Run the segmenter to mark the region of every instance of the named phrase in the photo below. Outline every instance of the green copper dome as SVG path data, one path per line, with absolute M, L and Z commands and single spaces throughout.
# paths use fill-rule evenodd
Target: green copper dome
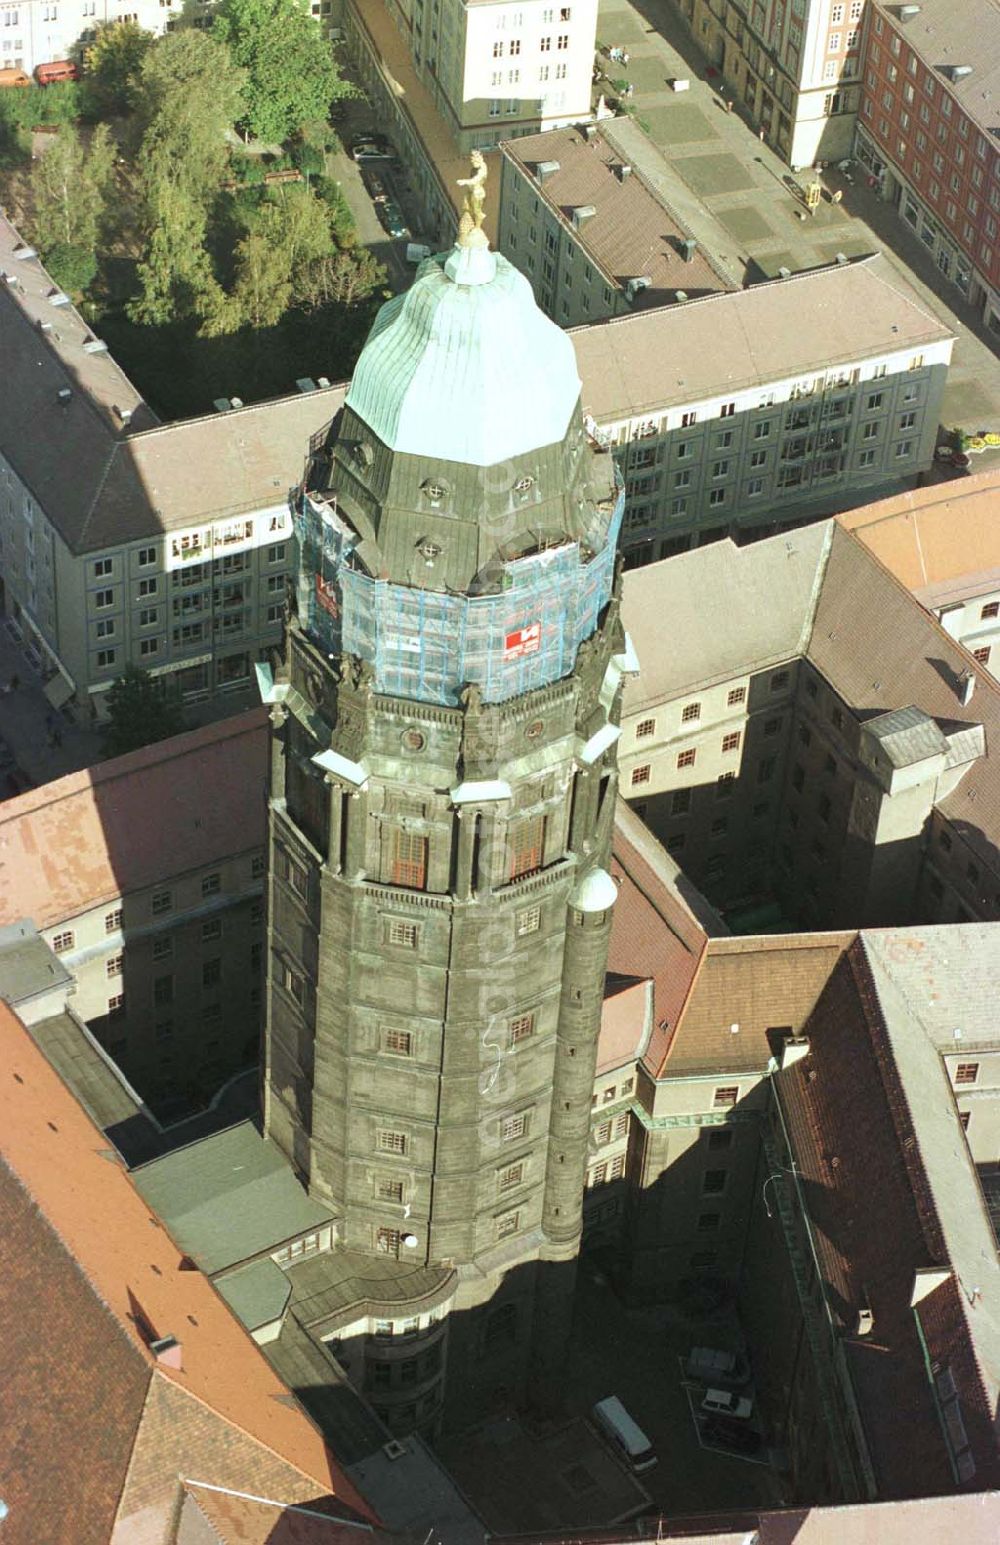
M 573 347 L 568 337 L 538 309 L 529 283 L 504 257 L 483 247 L 456 246 L 452 253 L 424 260 L 411 289 L 382 306 L 356 368 L 346 402 L 391 450 L 460 463 L 489 467 L 564 439 L 581 390 Z

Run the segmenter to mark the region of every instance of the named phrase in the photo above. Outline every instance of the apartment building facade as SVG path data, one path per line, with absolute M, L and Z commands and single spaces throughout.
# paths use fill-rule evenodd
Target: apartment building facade
M 530 280 L 538 306 L 562 327 L 579 326 L 737 287 L 739 281 L 715 257 L 707 253 L 600 125 L 589 125 L 534 136 L 502 145 L 497 246 Z
M 796 169 L 849 156 L 860 96 L 862 27 L 865 0 L 676 0 L 677 8 L 696 41 L 766 141 Z
M 1000 58 L 995 9 L 985 0 L 925 0 L 918 6 L 888 6 L 870 1 L 865 40 L 863 102 L 857 124 L 855 153 L 886 201 L 892 204 L 963 299 L 976 309 L 995 338 L 1000 339 L 1000 147 L 997 143 L 995 101 L 1000 85 Z
M 124 20 L 134 21 L 153 35 L 160 35 L 181 16 L 183 8 L 179 0 L 78 0 L 8 0 L 0 6 L 0 69 L 15 68 L 31 75 L 39 65 L 54 61 L 69 60 L 80 61 L 88 44 L 94 41 L 98 27 Z
M 159 1115 L 187 1114 L 205 1104 L 228 1078 L 258 1061 L 265 930 L 263 801 L 266 737 L 264 716 L 259 708 L 47 784 L 2 805 L 3 844 L 16 881 L 6 888 L 5 924 L 27 914 L 75 980 L 70 1004 L 145 1103 Z M 50 854 L 60 866 L 55 879 Z
M 512 5 L 489 0 L 388 0 L 388 10 L 406 41 L 416 69 L 459 151 L 491 148 L 503 139 L 590 118 L 598 0 L 571 0 L 570 5 L 547 4 L 542 0 L 520 0 Z
M 163 426 L 11 225 L 0 223 L 0 325 L 5 361 L 0 394 L 0 612 L 43 676 L 50 700 L 83 718 L 104 716 L 107 690 L 130 662 L 164 678 L 185 702 L 249 690 L 255 660 L 280 646 L 287 580 L 292 564 L 291 501 L 306 471 L 312 439 L 323 431 L 342 403 L 342 388 L 318 389 L 309 381 L 296 396 L 249 408 L 220 403 L 210 416 Z
M 627 491 L 622 545 L 630 567 L 730 536 L 741 543 L 914 484 L 932 463 L 952 335 L 904 286 L 882 257 L 874 257 L 573 331 L 589 431 L 618 459 Z M 666 359 L 681 361 L 676 372 L 662 369 Z
M 995 771 L 988 753 L 998 701 L 995 683 L 908 593 L 841 527 L 818 524 L 743 550 L 728 544 L 629 575 L 623 612 L 640 657 L 655 646 L 657 619 L 669 614 L 686 640 L 671 668 L 638 679 L 626 694 L 620 760 L 624 792 L 695 884 L 742 927 L 786 922 L 815 927 L 995 919 L 1000 878 L 988 815 Z M 713 595 L 710 619 L 683 597 Z

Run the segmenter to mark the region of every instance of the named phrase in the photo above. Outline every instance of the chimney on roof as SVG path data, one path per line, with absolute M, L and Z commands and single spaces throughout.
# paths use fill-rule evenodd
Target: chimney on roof
M 808 1055 L 810 1050 L 810 1042 L 808 1037 L 791 1035 L 783 1041 L 781 1048 L 780 1069 L 784 1071 Z
M 682 239 L 680 246 L 681 254 L 685 262 L 691 262 L 697 250 L 698 244 L 696 239 L 692 237 Z
M 622 162 L 616 165 L 614 169 L 619 181 L 624 184 L 628 180 L 632 173 L 632 168 L 631 164 Z
M 688 300 L 688 294 L 686 291 L 678 289 L 675 293 L 675 300 L 678 302 L 683 302 Z
M 592 205 L 576 206 L 572 211 L 572 220 L 574 227 L 578 230 L 590 219 L 594 217 L 596 213 L 596 208 Z
M 650 287 L 651 283 L 651 277 L 646 275 L 629 278 L 626 283 L 626 296 L 629 301 L 634 301 L 637 295 L 642 291 Z
M 72 397 L 72 390 L 68 387 L 58 388 L 57 398 L 60 405 L 65 406 L 69 403 Z
M 874 1319 L 866 1288 L 862 1287 L 862 1298 L 858 1308 L 854 1324 L 854 1334 L 859 1337 L 869 1336 L 874 1328 Z
M 133 409 L 129 408 L 123 408 L 115 405 L 114 411 L 123 425 L 127 426 L 131 421 Z
M 976 686 L 976 674 L 971 671 L 965 671 L 958 679 L 959 696 L 963 707 L 969 706 Z
M 597 128 L 595 124 L 591 123 L 583 126 L 582 132 L 585 140 L 589 143 L 594 142 L 597 136 Z
M 183 1368 L 181 1344 L 172 1334 L 149 1342 L 150 1348 L 159 1364 L 179 1370 Z

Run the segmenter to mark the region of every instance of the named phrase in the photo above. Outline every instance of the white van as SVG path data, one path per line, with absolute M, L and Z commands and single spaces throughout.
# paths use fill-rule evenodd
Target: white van
M 657 1465 L 657 1457 L 649 1440 L 616 1396 L 610 1396 L 595 1404 L 592 1410 L 592 1419 L 602 1434 L 620 1454 L 633 1471 L 640 1473 Z

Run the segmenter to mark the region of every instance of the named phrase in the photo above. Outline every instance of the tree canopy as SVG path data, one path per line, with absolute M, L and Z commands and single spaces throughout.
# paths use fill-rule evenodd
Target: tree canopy
M 333 100 L 351 93 L 351 87 L 341 79 L 328 44 L 303 0 L 222 0 L 214 21 L 214 35 L 228 46 L 234 62 L 247 72 L 244 115 L 240 121 L 253 136 L 269 144 L 281 144 L 310 120 L 326 119 Z
M 139 667 L 130 662 L 108 692 L 107 701 L 109 720 L 104 732 L 104 751 L 107 756 L 118 756 L 179 733 L 184 727 L 180 706 L 176 699 L 168 695 L 161 683 Z
M 104 112 L 125 112 L 130 108 L 136 91 L 143 62 L 154 41 L 152 34 L 131 20 L 118 20 L 98 27 L 96 40 L 87 51 L 88 75 L 98 107 Z
M 226 136 L 241 108 L 244 73 L 233 67 L 225 44 L 198 29 L 184 29 L 161 37 L 144 57 L 136 91 L 137 110 L 143 130 L 139 161 L 144 196 L 147 243 L 144 259 L 137 268 L 142 292 L 129 306 L 134 321 L 157 324 L 172 321 L 176 316 L 216 314 L 220 306 L 218 287 L 204 246 L 210 205 L 215 198 L 230 154 Z
M 107 204 L 107 196 L 113 171 L 115 148 L 106 124 L 97 125 L 86 146 L 76 127 L 64 123 L 31 168 L 31 188 L 34 207 L 33 236 L 55 279 L 73 292 L 79 292 L 92 281 L 97 266 L 96 253 Z

